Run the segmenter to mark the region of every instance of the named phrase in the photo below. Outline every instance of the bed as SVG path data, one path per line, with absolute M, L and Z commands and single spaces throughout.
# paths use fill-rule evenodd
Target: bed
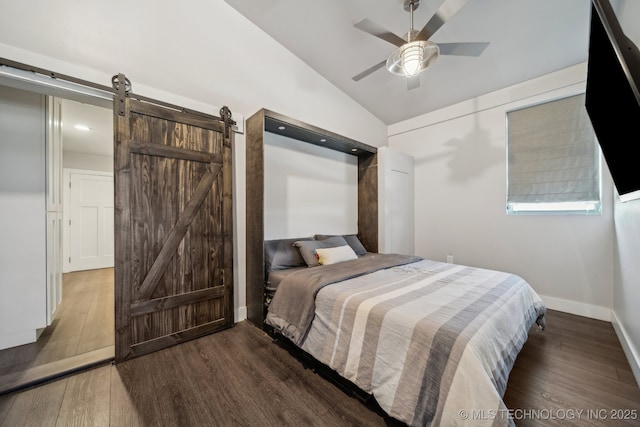
M 504 272 L 434 261 L 414 256 L 366 252 L 355 236 L 316 236 L 312 238 L 265 241 L 266 283 L 268 310 L 264 322 L 305 352 L 373 397 L 386 414 L 411 426 L 468 425 L 514 425 L 503 400 L 509 373 L 534 323 L 544 330 L 545 305 L 529 284 L 519 276 Z

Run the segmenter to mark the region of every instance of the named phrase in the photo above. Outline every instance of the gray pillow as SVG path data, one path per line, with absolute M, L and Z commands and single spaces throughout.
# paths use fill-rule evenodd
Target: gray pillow
M 294 244 L 299 250 L 302 257 L 308 266 L 311 267 L 319 265 L 318 260 L 315 253 L 315 249 L 320 248 L 330 248 L 348 245 L 345 239 L 341 236 L 334 236 L 324 240 L 302 241 L 296 241 Z
M 290 268 L 304 266 L 306 265 L 305 261 L 301 256 L 298 248 L 294 246 L 294 242 L 301 241 L 312 241 L 312 238 L 292 238 L 290 239 L 284 239 L 268 240 L 264 241 L 265 266 L 267 275 L 272 271 L 280 270 Z
M 348 244 L 358 256 L 365 255 L 367 251 L 362 244 L 356 234 L 350 235 L 342 235 L 342 236 Z M 313 237 L 317 240 L 325 240 L 329 238 L 334 237 L 334 235 L 321 235 L 317 234 Z

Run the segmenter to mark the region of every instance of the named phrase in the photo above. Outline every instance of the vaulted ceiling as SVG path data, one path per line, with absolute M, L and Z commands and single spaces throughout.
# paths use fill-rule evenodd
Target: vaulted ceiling
M 410 14 L 404 10 L 404 0 L 224 0 L 231 6 L 385 123 L 392 124 L 583 62 L 587 61 L 590 11 L 590 0 L 469 0 L 428 39 L 436 43 L 489 42 L 488 46 L 480 56 L 441 55 L 436 62 L 419 75 L 419 87 L 408 90 L 406 77 L 391 74 L 383 67 L 358 81 L 351 78 L 386 59 L 397 46 L 354 27 L 356 23 L 366 18 L 384 29 L 401 37 L 410 29 Z M 459 0 L 421 0 L 414 14 L 414 28 L 420 30 L 444 3 L 454 3 Z

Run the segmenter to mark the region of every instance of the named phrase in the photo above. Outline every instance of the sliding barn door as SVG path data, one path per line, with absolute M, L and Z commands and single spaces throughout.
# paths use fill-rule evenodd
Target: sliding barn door
M 114 112 L 115 124 L 115 271 L 116 323 L 116 362 L 128 359 L 233 326 L 232 226 L 231 143 L 232 131 L 215 117 L 182 112 L 119 95 Z

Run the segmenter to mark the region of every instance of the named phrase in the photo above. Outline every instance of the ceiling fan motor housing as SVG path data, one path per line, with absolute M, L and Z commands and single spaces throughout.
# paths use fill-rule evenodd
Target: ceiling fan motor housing
M 407 12 L 411 12 L 411 5 L 413 5 L 413 10 L 417 9 L 418 5 L 419 7 L 420 0 L 404 0 L 404 10 Z

